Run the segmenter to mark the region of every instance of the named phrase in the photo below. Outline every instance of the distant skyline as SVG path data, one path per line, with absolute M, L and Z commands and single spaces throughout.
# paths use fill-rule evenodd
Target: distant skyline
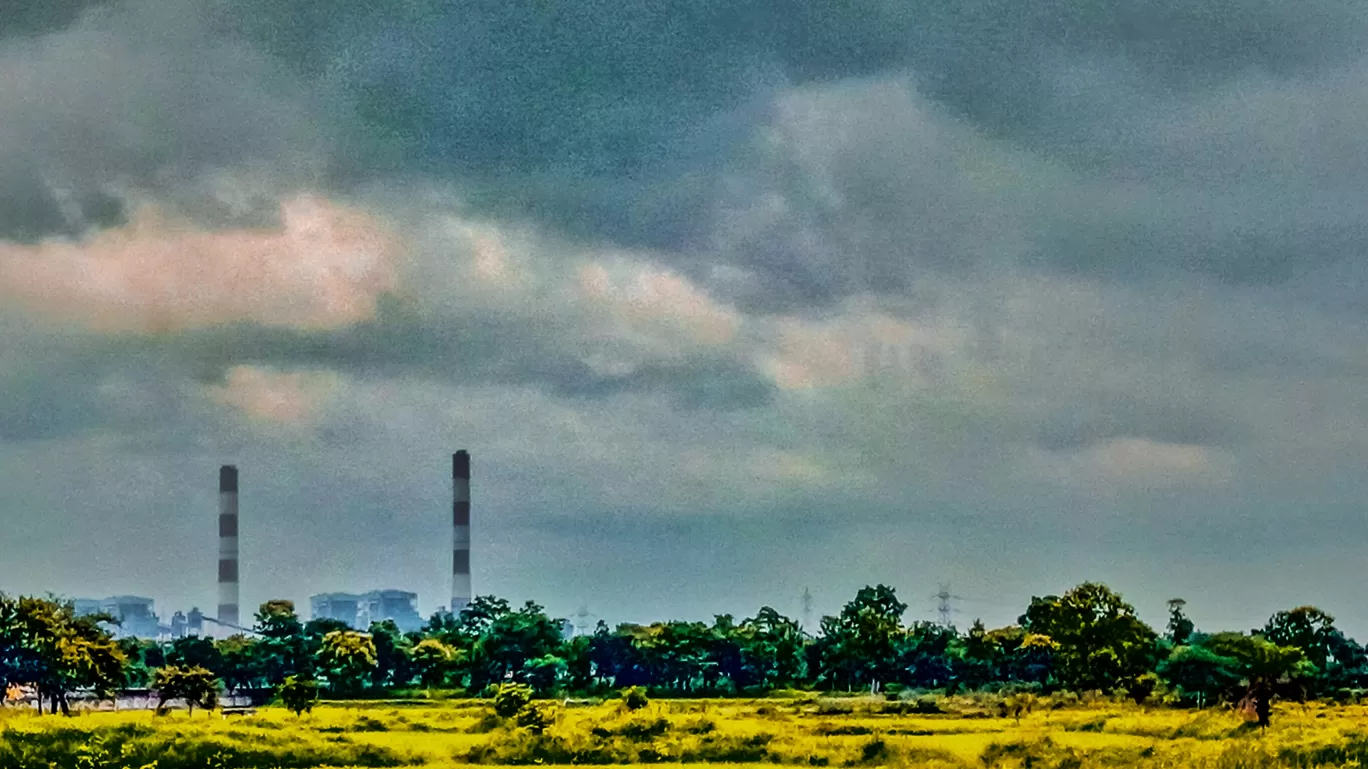
M 391 587 L 417 592 L 427 614 L 451 596 L 450 453 L 472 452 L 473 590 L 572 614 L 582 603 L 610 622 L 752 614 L 765 603 L 798 618 L 807 587 L 816 617 L 834 612 L 864 584 L 895 585 L 914 619 L 933 620 L 940 583 L 963 597 L 961 622 L 1011 623 L 1032 597 L 1105 581 L 1161 626 L 1167 598 L 1182 597 L 1200 628 L 1250 629 L 1278 610 L 1312 602 L 1368 641 L 1368 604 L 1360 585 L 1368 559 L 1368 141 L 1368 6 L 1343 0 L 989 3 L 981 0 L 558 4 L 432 0 L 363 4 L 315 0 L 59 0 L 0 13 L 0 590 L 73 596 L 148 595 L 166 610 L 215 606 L 217 470 L 224 463 L 241 468 L 243 616 L 269 598 Z

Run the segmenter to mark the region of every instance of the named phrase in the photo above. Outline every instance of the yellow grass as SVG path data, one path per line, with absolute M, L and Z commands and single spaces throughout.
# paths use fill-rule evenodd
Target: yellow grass
M 208 740 L 228 759 L 221 766 L 327 766 L 300 762 L 315 754 L 366 765 L 447 768 L 469 764 L 534 763 L 541 750 L 575 750 L 624 763 L 706 763 L 710 766 L 788 766 L 1093 767 L 1250 767 L 1349 766 L 1368 757 L 1368 709 L 1360 706 L 1286 705 L 1276 708 L 1273 727 L 1262 735 L 1229 711 L 1181 711 L 1105 703 L 1052 709 L 1045 703 L 1019 719 L 995 715 L 964 701 L 962 712 L 939 715 L 888 714 L 883 700 L 791 698 L 787 699 L 654 701 L 641 711 L 629 713 L 616 701 L 587 705 L 544 702 L 554 721 L 543 738 L 496 721 L 486 703 L 467 701 L 436 702 L 418 706 L 381 703 L 325 704 L 301 718 L 275 708 L 264 708 L 254 717 L 224 719 L 216 714 L 156 716 L 146 712 L 88 713 L 69 719 L 0 710 L 0 744 L 41 744 L 77 729 L 80 740 L 123 733 L 175 745 Z M 238 749 L 281 750 L 279 764 L 245 762 L 277 759 L 231 759 Z M 175 764 L 175 756 L 162 759 L 159 769 L 200 766 L 194 763 Z M 727 760 L 729 754 L 755 757 L 750 763 Z M 112 769 L 126 769 L 113 758 Z

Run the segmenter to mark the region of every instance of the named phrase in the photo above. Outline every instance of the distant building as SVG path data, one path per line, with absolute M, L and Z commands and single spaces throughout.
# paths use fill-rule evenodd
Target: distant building
M 353 627 L 357 625 L 362 597 L 358 595 L 345 593 L 326 593 L 312 596 L 310 600 L 311 612 L 311 618 L 315 620 L 330 619 L 343 622 Z
M 112 634 L 118 638 L 134 637 L 148 639 L 158 639 L 162 634 L 163 629 L 154 610 L 154 599 L 136 596 L 114 596 L 103 600 L 77 599 L 73 601 L 75 613 L 81 616 L 89 616 L 95 614 L 105 614 L 117 621 Z
M 562 638 L 567 640 L 571 638 L 575 635 L 575 627 L 573 623 L 570 619 L 561 619 L 561 630 Z
M 372 623 L 392 620 L 402 632 L 419 631 L 425 622 L 417 609 L 417 594 L 399 590 L 377 590 L 362 594 L 328 593 L 312 596 L 310 600 L 312 619 L 335 619 L 355 629 L 366 630 Z
M 187 631 L 188 623 L 187 619 L 184 613 L 180 611 L 176 611 L 172 617 L 170 624 L 170 634 L 173 639 L 179 639 L 184 638 L 188 635 Z
M 413 632 L 421 629 L 425 622 L 417 609 L 418 594 L 399 590 L 380 590 L 365 594 L 364 615 L 360 618 L 363 623 L 362 627 L 367 627 L 374 622 L 393 621 L 402 632 Z
M 204 636 L 204 614 L 196 607 L 192 607 L 187 616 L 187 624 L 186 631 L 189 636 Z

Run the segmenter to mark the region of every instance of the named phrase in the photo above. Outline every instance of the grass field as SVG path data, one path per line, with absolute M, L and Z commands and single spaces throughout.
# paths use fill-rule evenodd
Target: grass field
M 541 736 L 502 722 L 480 701 L 347 703 L 325 704 L 303 718 L 269 707 L 254 716 L 225 719 L 216 714 L 87 713 L 69 718 L 0 710 L 0 767 L 7 769 L 187 769 L 356 767 L 452 767 L 470 765 L 701 763 L 716 765 L 890 766 L 1079 768 L 1086 767 L 1279 767 L 1356 766 L 1368 761 L 1368 709 L 1362 706 L 1284 705 L 1275 710 L 1272 728 L 1261 734 L 1231 712 L 1149 709 L 1106 702 L 1060 705 L 1042 701 L 1018 719 L 1005 715 L 991 699 L 967 697 L 939 701 L 944 714 L 926 714 L 927 703 L 805 696 L 759 700 L 659 700 L 630 713 L 618 701 L 590 704 L 543 703 L 555 721 Z

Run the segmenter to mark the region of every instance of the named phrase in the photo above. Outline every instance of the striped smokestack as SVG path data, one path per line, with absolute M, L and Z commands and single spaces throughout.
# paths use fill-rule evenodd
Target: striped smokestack
M 219 558 L 218 572 L 219 600 L 217 617 L 220 622 L 235 625 L 239 624 L 238 502 L 238 472 L 236 466 L 222 466 L 220 470 Z
M 453 589 L 450 609 L 453 615 L 459 614 L 471 601 L 470 550 L 470 455 L 463 450 L 453 454 Z

